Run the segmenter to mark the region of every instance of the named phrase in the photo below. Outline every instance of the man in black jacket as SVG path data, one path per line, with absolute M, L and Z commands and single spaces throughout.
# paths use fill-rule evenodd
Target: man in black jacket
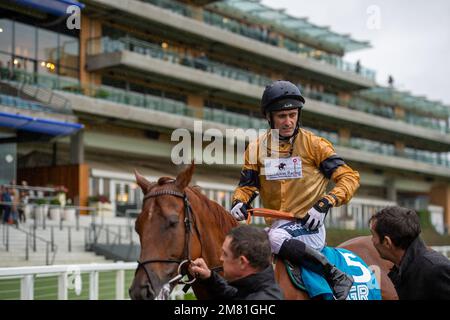
M 370 220 L 370 227 L 372 235 L 372 240 L 381 257 L 394 263 L 394 266 L 388 275 L 395 287 L 400 300 L 450 300 L 450 263 L 449 259 L 437 252 L 428 248 L 420 237 L 421 230 L 418 215 L 414 210 L 398 207 L 388 207 L 376 213 Z
M 251 226 L 241 225 L 231 230 L 228 234 L 222 246 L 222 253 L 220 258 L 223 263 L 224 275 L 225 279 L 215 272 L 210 270 L 203 259 L 199 258 L 193 261 L 190 266 L 190 270 L 191 274 L 199 278 L 208 289 L 213 299 L 230 300 L 279 300 L 284 298 L 279 287 L 275 281 L 273 268 L 271 262 L 271 250 L 268 237 L 264 230 Z

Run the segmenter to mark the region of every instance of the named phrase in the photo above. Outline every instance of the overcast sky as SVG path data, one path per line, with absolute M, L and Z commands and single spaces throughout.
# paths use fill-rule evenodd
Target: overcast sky
M 274 8 L 285 8 L 287 13 L 297 17 L 307 17 L 309 21 L 321 26 L 329 26 L 331 30 L 340 33 L 349 33 L 355 40 L 366 40 L 371 43 L 372 48 L 360 50 L 346 55 L 346 60 L 354 62 L 359 59 L 362 65 L 375 70 L 377 74 L 377 82 L 382 85 L 387 85 L 387 78 L 390 73 L 393 77 L 397 89 L 410 91 L 415 95 L 424 95 L 433 100 L 440 100 L 450 106 L 450 1 L 446 0 L 330 0 L 262 0 L 262 3 Z

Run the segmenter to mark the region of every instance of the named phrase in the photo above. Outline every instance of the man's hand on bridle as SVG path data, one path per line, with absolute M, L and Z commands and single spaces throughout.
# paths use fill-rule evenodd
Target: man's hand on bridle
M 191 261 L 190 265 L 188 271 L 189 269 L 190 274 L 196 278 L 202 279 L 207 279 L 212 276 L 211 275 L 211 271 L 208 267 L 205 262 L 202 258 L 198 258 L 193 261 Z

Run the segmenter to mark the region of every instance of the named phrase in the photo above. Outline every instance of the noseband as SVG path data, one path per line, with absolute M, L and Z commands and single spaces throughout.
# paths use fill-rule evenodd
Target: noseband
M 142 261 L 144 262 L 137 261 L 138 265 L 136 270 L 135 275 L 142 266 L 145 272 L 148 279 L 149 283 L 151 283 L 150 275 L 146 267 L 146 265 L 153 263 L 174 263 L 178 264 L 178 275 L 168 282 L 171 283 L 177 281 L 186 284 L 190 284 L 194 282 L 196 278 L 190 281 L 183 281 L 182 278 L 186 273 L 183 272 L 182 267 L 185 264 L 191 262 L 190 249 L 190 238 L 192 222 L 192 209 L 188 200 L 186 193 L 183 193 L 172 190 L 160 190 L 162 191 L 151 192 L 145 195 L 143 199 L 143 203 L 148 199 L 153 197 L 157 197 L 163 195 L 169 195 L 177 197 L 182 198 L 184 203 L 184 210 L 185 218 L 184 216 L 185 231 L 184 258 L 183 260 L 171 259 L 153 259 Z

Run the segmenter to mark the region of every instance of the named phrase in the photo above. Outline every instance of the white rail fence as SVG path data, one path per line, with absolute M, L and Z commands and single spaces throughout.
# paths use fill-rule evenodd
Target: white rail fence
M 432 249 L 442 254 L 450 259 L 450 245 L 446 246 L 431 246 L 431 250 Z
M 69 299 L 68 290 L 81 291 L 81 274 L 89 274 L 89 287 L 88 300 L 99 300 L 99 272 L 115 272 L 115 299 L 118 300 L 130 299 L 125 294 L 126 288 L 132 283 L 125 283 L 125 271 L 134 271 L 138 264 L 134 262 L 116 262 L 118 263 L 100 264 L 62 265 L 46 266 L 20 267 L 0 268 L 0 296 L 4 293 L 1 286 L 2 280 L 9 279 L 20 279 L 20 300 L 33 300 L 35 291 L 35 279 L 38 277 L 53 276 L 57 276 L 57 300 L 65 300 Z M 169 297 L 172 299 L 184 299 L 185 294 L 182 290 L 182 286 L 177 286 Z M 450 245 L 448 246 L 433 246 L 431 248 L 450 258 Z M 191 288 L 188 292 L 192 292 Z
M 0 294 L 2 294 L 2 280 L 15 279 L 20 279 L 20 300 L 34 300 L 35 286 L 34 287 L 36 277 L 57 276 L 57 300 L 68 300 L 68 290 L 81 291 L 82 283 L 81 275 L 87 273 L 89 276 L 89 289 L 88 300 L 99 300 L 99 272 L 115 271 L 115 299 L 118 300 L 130 299 L 125 294 L 127 287 L 132 283 L 125 283 L 125 271 L 136 269 L 138 263 L 132 262 L 116 262 L 118 263 L 100 264 L 60 265 L 46 266 L 20 267 L 0 268 Z M 185 294 L 182 290 L 181 286 L 177 286 L 169 297 L 172 299 L 183 299 Z

